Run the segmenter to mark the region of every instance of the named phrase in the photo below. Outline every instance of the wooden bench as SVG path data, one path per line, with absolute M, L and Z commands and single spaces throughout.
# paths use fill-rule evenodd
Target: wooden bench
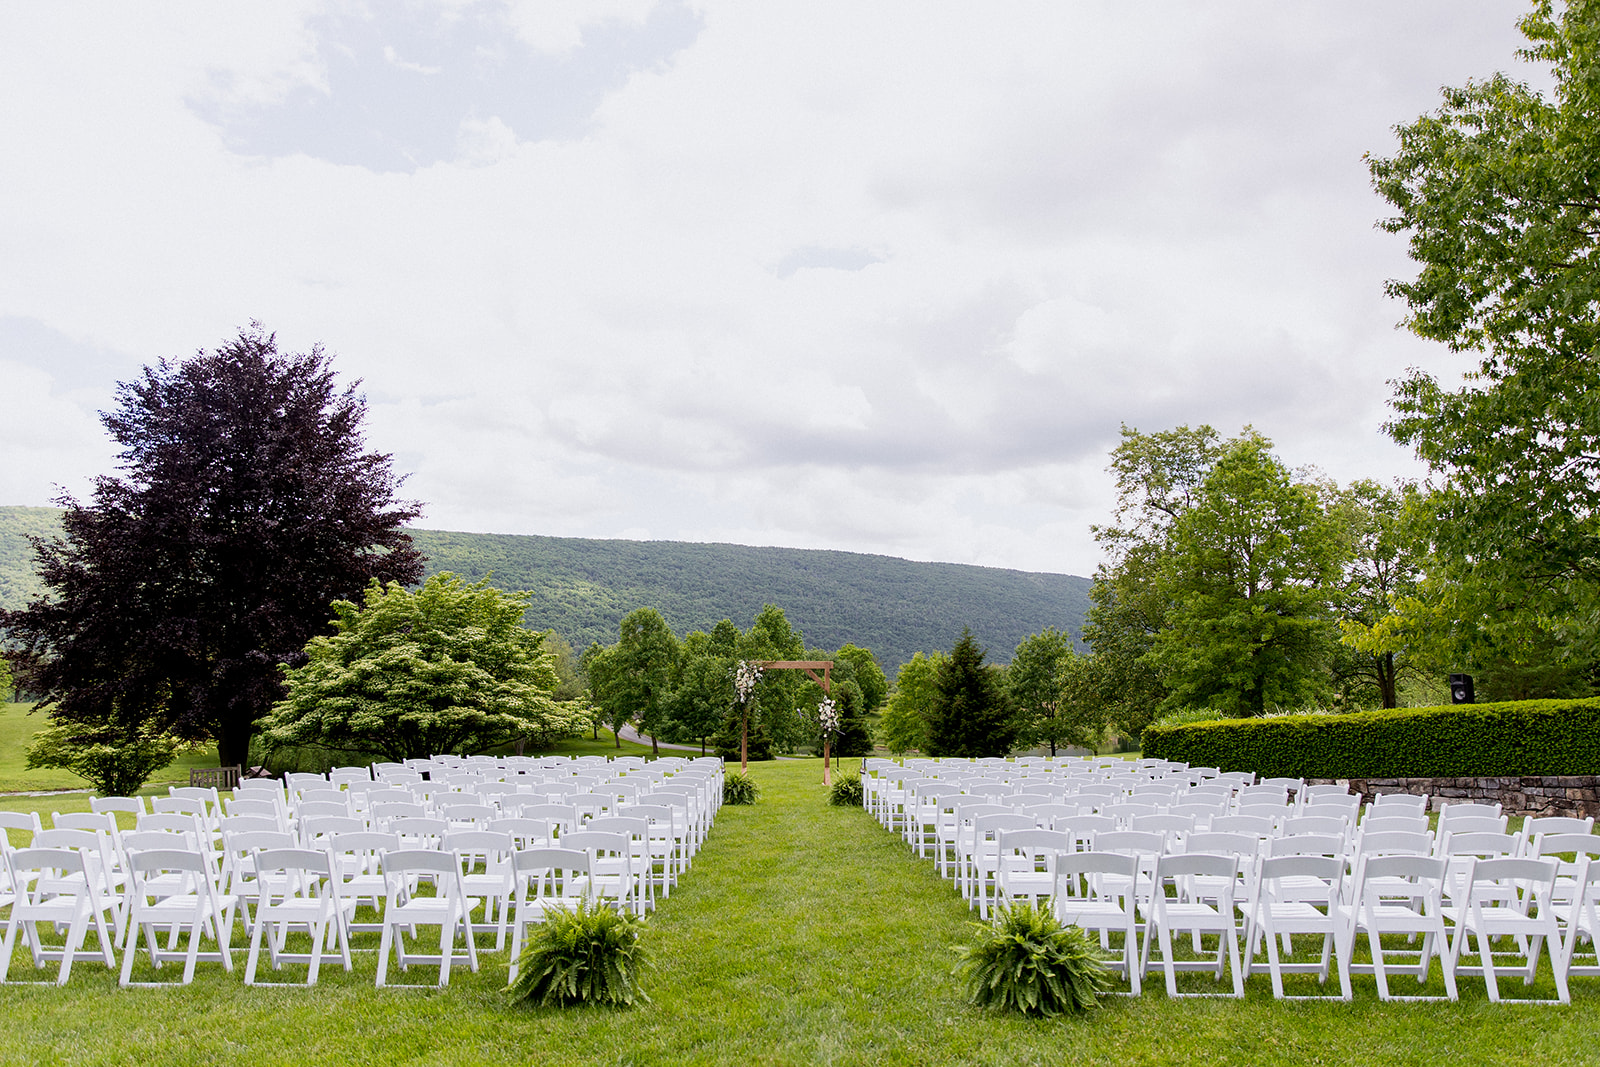
M 189 784 L 191 787 L 214 788 L 221 790 L 232 790 L 236 788 L 242 775 L 242 767 L 237 765 L 223 767 L 207 768 L 190 768 Z

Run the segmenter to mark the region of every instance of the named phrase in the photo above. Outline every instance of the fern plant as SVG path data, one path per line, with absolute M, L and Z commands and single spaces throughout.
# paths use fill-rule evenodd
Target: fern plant
M 834 781 L 829 794 L 829 803 L 836 806 L 850 806 L 861 807 L 863 803 L 863 786 L 860 776 L 854 773 L 842 774 Z
M 955 972 L 966 977 L 971 1004 L 1014 1011 L 1027 1015 L 1052 1016 L 1086 1011 L 1097 1005 L 1096 994 L 1108 987 L 1110 981 L 1099 946 L 1078 926 L 1063 925 L 1049 909 L 1024 903 L 1000 908 L 992 923 L 973 923 L 980 933 L 976 944 L 955 947 L 960 959 Z
M 518 961 L 518 976 L 506 990 L 514 999 L 541 1006 L 563 1006 L 591 1003 L 622 1007 L 651 1000 L 641 987 L 641 975 L 649 963 L 641 942 L 644 920 L 604 903 L 596 905 L 581 899 L 575 908 L 549 910 L 544 922 L 535 927 Z
M 742 771 L 724 775 L 723 800 L 725 804 L 742 805 L 754 804 L 760 795 L 757 784 L 747 773 Z

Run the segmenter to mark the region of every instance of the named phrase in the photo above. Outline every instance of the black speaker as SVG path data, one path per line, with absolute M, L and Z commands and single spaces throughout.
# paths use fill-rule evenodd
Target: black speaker
M 1473 680 L 1470 675 L 1461 673 L 1448 675 L 1452 704 L 1470 704 L 1475 703 L 1475 698 Z

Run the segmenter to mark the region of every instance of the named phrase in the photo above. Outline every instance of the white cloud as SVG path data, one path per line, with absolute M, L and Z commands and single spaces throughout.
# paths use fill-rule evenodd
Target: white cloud
M 1293 7 L 1254 1 L 1151 10 L 1123 5 L 705 3 L 345 6 L 21 8 L 0 13 L 0 95 L 8 152 L 0 156 L 0 312 L 145 360 L 213 345 L 256 317 L 297 350 L 321 339 L 373 395 L 372 444 L 395 453 L 432 526 L 603 536 L 622 534 L 842 548 L 1088 574 L 1096 559 L 1088 528 L 1111 508 L 1104 456 L 1123 421 L 1146 430 L 1209 420 L 1227 434 L 1254 422 L 1293 464 L 1316 462 L 1340 479 L 1409 470 L 1409 459 L 1379 434 L 1390 380 L 1410 362 L 1450 369 L 1451 358 L 1398 332 L 1381 281 L 1409 270 L 1400 242 L 1371 228 L 1384 207 L 1370 191 L 1360 154 L 1388 150 L 1391 126 L 1436 105 L 1438 87 L 1511 66 L 1518 1 Z M 58 422 L 64 440 L 29 454 L 29 468 L 62 469 L 103 447 L 88 416 Z

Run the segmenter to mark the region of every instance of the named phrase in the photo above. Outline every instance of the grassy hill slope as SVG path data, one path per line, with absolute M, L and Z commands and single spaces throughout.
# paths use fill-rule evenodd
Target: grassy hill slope
M 677 633 L 710 628 L 724 617 L 746 627 L 765 603 L 779 604 L 812 647 L 835 648 L 847 642 L 870 648 L 888 671 L 917 652 L 948 649 L 967 625 L 997 661 L 1006 661 L 1020 639 L 1049 625 L 1078 634 L 1087 605 L 1087 578 L 952 564 L 914 562 L 891 557 L 846 552 L 671 542 L 648 542 L 414 530 L 415 543 L 429 559 L 429 572 L 450 570 L 472 581 L 490 575 L 496 587 L 533 591 L 527 622 L 536 628 L 554 628 L 579 651 L 592 640 L 615 641 L 619 619 L 638 606 L 656 607 Z M 25 533 L 54 533 L 59 513 L 55 509 L 0 507 L 0 607 L 16 607 L 36 587 Z

